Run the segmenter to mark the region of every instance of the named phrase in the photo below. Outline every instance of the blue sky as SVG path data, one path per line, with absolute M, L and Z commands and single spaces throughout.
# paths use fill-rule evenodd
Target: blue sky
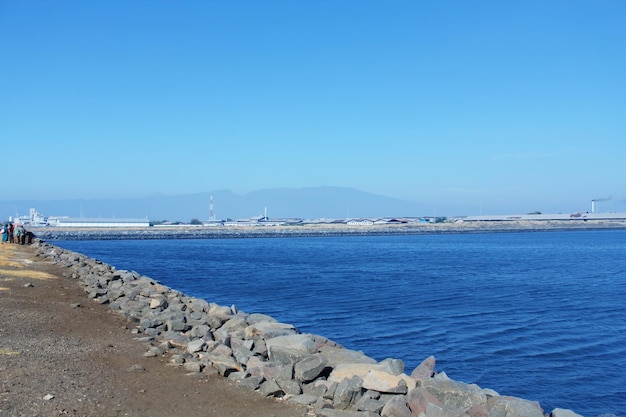
M 1 199 L 55 199 L 145 196 L 153 193 L 180 194 L 226 189 L 241 192 L 277 187 L 343 186 L 417 202 L 426 214 L 508 214 L 538 210 L 545 213 L 590 210 L 590 199 L 611 197 L 599 209 L 626 212 L 623 162 L 626 149 L 626 2 L 620 1 L 266 1 L 0 1 L 0 139 L 7 151 Z

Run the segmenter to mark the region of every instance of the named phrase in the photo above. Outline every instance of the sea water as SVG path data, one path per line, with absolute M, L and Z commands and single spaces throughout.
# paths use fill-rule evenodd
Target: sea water
M 589 417 L 608 412 L 626 417 L 626 230 L 604 231 L 538 232 L 439 235 L 173 240 L 55 241 L 60 246 L 99 259 L 120 269 L 134 270 L 187 294 L 222 305 L 235 305 L 245 313 L 266 313 L 305 332 L 323 335 L 353 350 L 359 350 L 376 359 L 395 358 L 405 360 L 407 374 L 430 354 L 437 358 L 436 371 L 444 371 L 450 378 L 492 389 L 500 393 L 538 401 L 548 413 L 555 407 L 568 408 Z

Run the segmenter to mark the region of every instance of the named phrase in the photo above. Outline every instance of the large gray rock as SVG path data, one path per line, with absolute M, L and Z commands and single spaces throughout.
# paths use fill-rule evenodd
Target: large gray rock
M 352 405 L 351 409 L 357 411 L 369 411 L 378 414 L 380 413 L 385 404 L 385 402 L 372 398 L 366 396 L 362 396 L 361 398 Z
M 187 352 L 190 353 L 196 353 L 201 351 L 205 348 L 206 344 L 205 340 L 200 339 L 196 339 L 191 341 L 190 341 L 187 346 Z
M 318 397 L 314 395 L 308 394 L 301 394 L 299 395 L 295 395 L 289 398 L 288 402 L 301 405 L 310 405 L 315 403 L 318 399 Z
M 290 395 L 298 395 L 302 394 L 302 389 L 298 382 L 292 379 L 277 379 L 276 381 L 284 393 Z
M 252 375 L 262 375 L 262 368 L 267 365 L 267 361 L 265 361 L 261 358 L 257 356 L 253 356 L 248 359 L 248 360 L 246 364 L 245 364 L 248 372 Z
M 347 409 L 360 398 L 362 390 L 362 379 L 357 376 L 348 379 L 344 379 L 338 383 L 334 393 L 333 403 L 335 408 L 345 410 Z
M 436 360 L 434 356 L 430 356 L 423 360 L 412 372 L 410 376 L 416 379 L 421 380 L 429 378 L 433 376 L 435 369 Z
M 427 390 L 441 401 L 446 406 L 462 410 L 467 410 L 473 405 L 483 405 L 487 403 L 487 396 L 476 384 L 467 384 L 451 380 L 444 380 L 426 379 L 421 382 L 421 387 Z
M 260 376 L 249 376 L 249 377 L 242 379 L 239 383 L 239 385 L 243 388 L 253 391 L 259 389 L 260 385 L 264 379 Z
M 285 364 L 294 364 L 302 360 L 315 352 L 315 345 L 310 335 L 306 334 L 294 334 L 296 335 L 280 336 L 266 340 L 266 344 L 269 358 L 270 360 Z
M 412 417 L 411 411 L 406 404 L 405 397 L 397 395 L 391 398 L 385 405 L 381 411 L 381 417 Z
M 208 313 L 210 309 L 210 304 L 206 301 L 202 299 L 194 298 L 189 300 L 188 305 L 189 309 L 192 311 L 204 313 Z
M 247 326 L 245 319 L 236 316 L 226 321 L 218 330 L 213 333 L 215 339 L 225 344 L 229 345 L 231 336 L 233 338 L 244 339 L 245 329 Z
M 379 362 L 379 370 L 395 375 L 399 375 L 403 373 L 405 366 L 403 361 L 399 359 L 388 358 Z
M 556 408 L 551 412 L 550 416 L 553 417 L 583 417 L 571 410 L 567 409 Z
M 266 362 L 263 367 L 258 368 L 260 372 L 258 373 L 266 379 L 279 380 L 291 380 L 293 376 L 293 366 L 290 364 L 283 364 L 275 362 Z M 251 372 L 251 370 L 248 371 Z
M 247 319 L 248 324 L 252 325 L 261 322 L 276 322 L 276 319 L 268 315 L 257 313 L 253 313 L 248 316 Z
M 205 357 L 206 360 L 217 369 L 221 375 L 226 376 L 231 372 L 236 371 L 243 371 L 243 370 L 240 364 L 236 362 L 234 358 L 230 356 L 225 356 L 212 353 L 208 353 Z
M 190 331 L 190 336 L 192 337 L 205 338 L 212 339 L 213 337 L 211 333 L 211 330 L 209 326 L 204 324 L 199 324 L 201 325 L 194 325 Z
M 543 411 L 537 402 L 522 399 L 514 397 L 504 396 L 488 399 L 487 407 L 489 411 L 488 417 L 543 417 Z
M 432 403 L 428 403 L 427 405 L 426 414 L 425 412 L 426 417 L 464 417 L 467 415 L 461 410 L 457 409 L 443 405 L 437 405 Z
M 253 356 L 253 353 L 250 349 L 251 344 L 248 344 L 249 341 L 244 341 L 240 339 L 231 339 L 231 348 L 234 356 L 237 361 L 242 364 L 246 365 L 249 359 Z
M 185 319 L 183 315 L 181 318 L 179 318 L 167 320 L 165 324 L 168 331 L 179 332 L 184 332 L 190 329 L 192 327 L 191 326 L 187 324 Z
M 327 379 L 332 382 L 339 382 L 344 379 L 354 377 L 352 376 L 357 376 L 363 380 L 370 371 L 376 371 L 385 372 L 380 369 L 387 369 L 387 367 L 374 362 L 375 363 L 343 363 L 337 364 Z
M 222 324 L 230 319 L 232 315 L 232 313 L 229 307 L 222 306 L 215 304 L 211 304 L 207 312 L 209 319 L 210 319 L 212 328 L 219 328 Z
M 317 378 L 327 367 L 328 363 L 326 359 L 323 355 L 319 354 L 315 354 L 305 358 L 297 363 L 294 368 L 295 378 L 301 381 L 306 382 L 311 381 Z
M 285 336 L 295 334 L 297 333 L 297 329 L 293 325 L 271 321 L 262 321 L 248 326 L 245 330 L 244 335 L 245 339 L 253 339 L 256 337 L 260 337 L 264 339 L 268 339 L 280 336 Z
M 373 364 L 378 363 L 374 359 L 367 356 L 361 352 L 359 352 L 347 349 L 326 345 L 319 348 L 319 352 L 325 357 L 330 367 L 335 368 L 338 364 L 354 363 Z
M 379 370 L 374 369 L 368 372 L 363 379 L 363 388 L 385 393 L 406 394 L 407 392 L 407 384 L 401 377 Z
M 259 390 L 262 394 L 266 396 L 281 397 L 285 394 L 284 393 L 276 381 L 270 380 L 266 380 L 260 385 Z
M 417 387 L 412 390 L 408 392 L 406 399 L 407 405 L 411 412 L 413 416 L 417 416 L 421 413 L 426 414 L 427 410 L 428 404 L 434 404 L 439 406 L 443 405 L 436 397 L 425 389 Z

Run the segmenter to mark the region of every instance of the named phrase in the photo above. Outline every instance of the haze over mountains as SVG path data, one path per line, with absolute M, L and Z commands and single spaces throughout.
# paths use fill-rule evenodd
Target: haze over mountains
M 429 214 L 420 211 L 417 203 L 361 191 L 350 188 L 322 186 L 324 187 L 263 189 L 245 194 L 239 194 L 226 190 L 179 195 L 153 195 L 142 197 L 118 199 L 30 200 L 0 201 L 0 212 L 3 217 L 23 215 L 27 215 L 30 208 L 34 208 L 44 216 L 62 216 L 92 218 L 147 218 L 152 221 L 163 220 L 188 222 L 192 219 L 208 220 L 210 216 L 210 201 L 213 194 L 214 216 L 216 220 L 247 218 L 263 215 L 267 207 L 267 216 L 271 218 L 301 218 L 306 219 L 327 218 L 331 219 L 340 218 L 421 216 Z

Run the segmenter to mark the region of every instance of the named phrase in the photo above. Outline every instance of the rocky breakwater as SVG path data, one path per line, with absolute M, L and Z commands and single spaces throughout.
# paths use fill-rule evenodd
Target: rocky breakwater
M 186 295 L 132 271 L 120 270 L 94 259 L 37 240 L 34 244 L 37 255 L 68 268 L 67 275 L 79 280 L 89 298 L 108 306 L 135 326 L 134 331 L 147 345 L 146 356 L 167 356 L 172 364 L 190 373 L 218 373 L 247 389 L 295 403 L 308 405 L 315 416 L 326 417 L 540 417 L 547 415 L 538 403 L 520 398 L 500 395 L 493 390 L 452 380 L 442 372 L 435 372 L 435 357 L 427 358 L 409 374 L 405 373 L 403 360 L 387 359 L 379 362 L 359 352 L 347 349 L 322 336 L 302 333 L 292 325 L 280 322 L 265 314 L 250 314 Z M 573 417 L 579 415 L 569 410 L 555 409 L 549 414 L 553 417 Z

